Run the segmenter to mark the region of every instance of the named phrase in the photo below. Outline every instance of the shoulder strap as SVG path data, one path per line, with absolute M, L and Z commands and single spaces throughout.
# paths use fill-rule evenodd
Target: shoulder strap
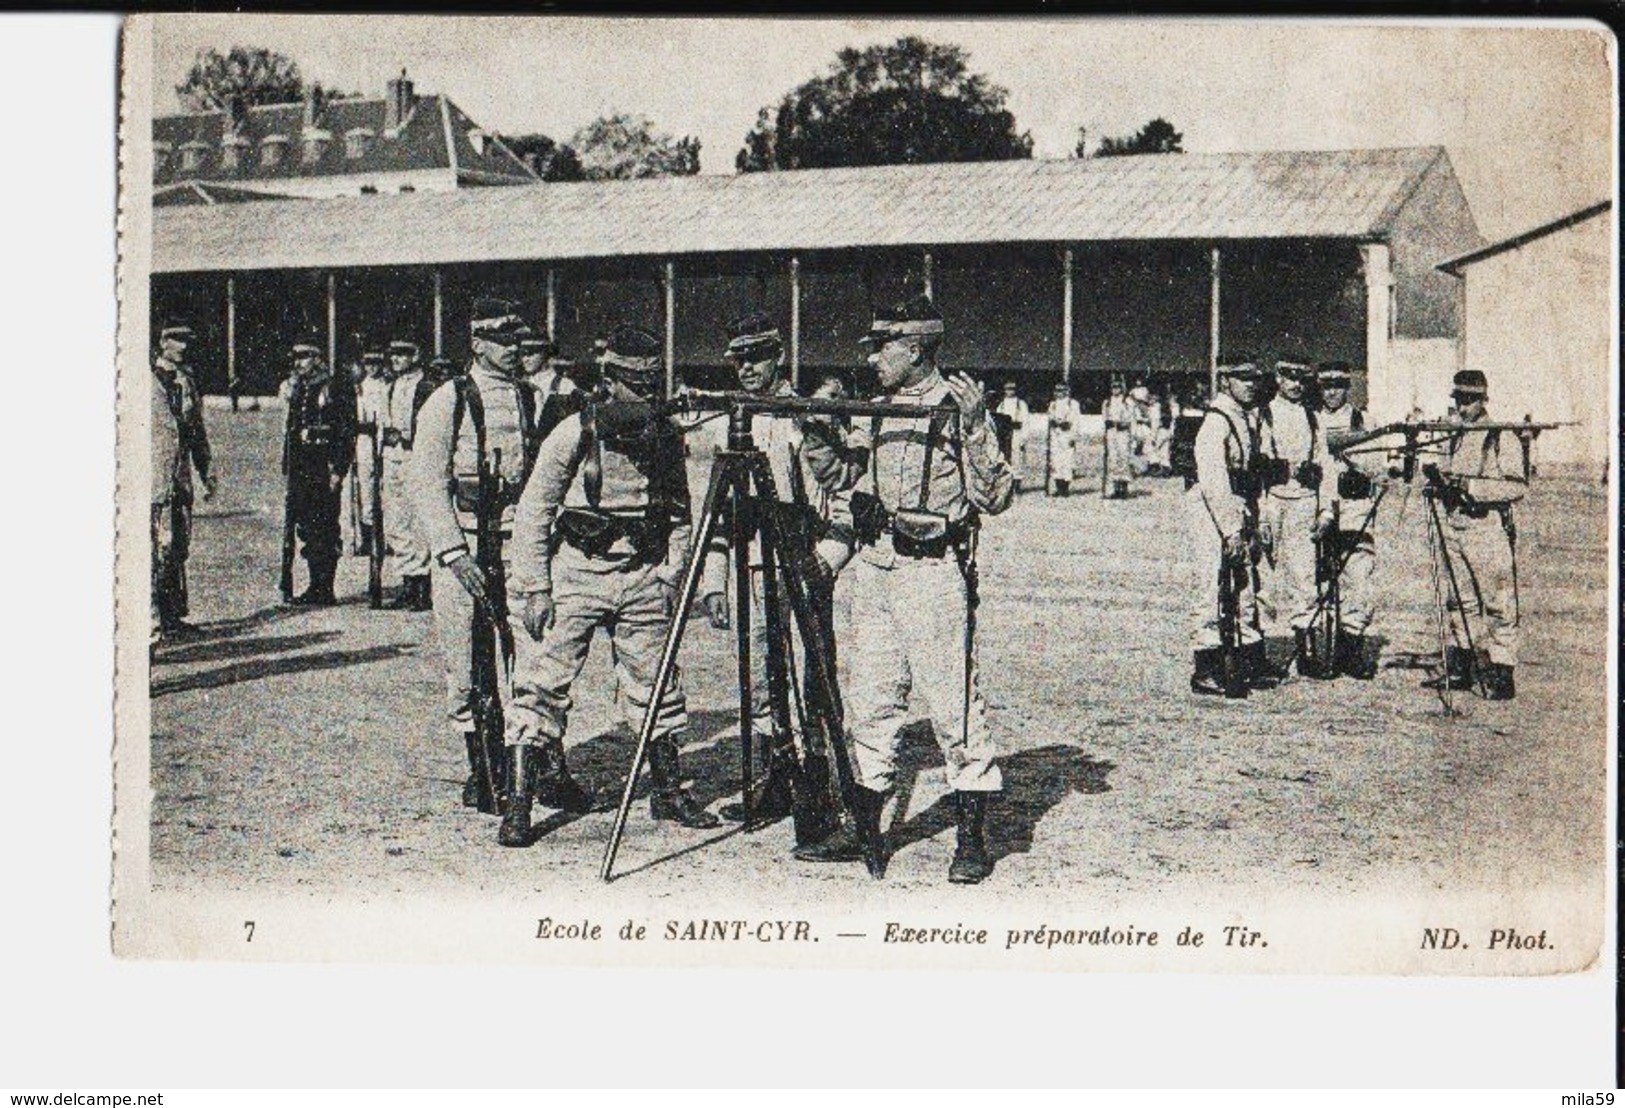
M 926 440 L 923 452 L 919 492 L 916 508 L 923 509 L 927 507 L 932 471 L 933 456 L 939 436 L 945 433 L 947 422 L 947 409 L 939 405 L 932 408 L 926 431 Z
M 589 506 L 596 512 L 601 504 L 603 469 L 602 448 L 597 426 L 597 402 L 589 402 L 584 405 L 580 416 L 582 432 L 578 451 L 581 458 L 581 468 L 583 487 Z
M 1363 410 L 1356 408 L 1352 408 L 1350 415 L 1350 426 L 1351 430 L 1363 430 L 1365 425 Z

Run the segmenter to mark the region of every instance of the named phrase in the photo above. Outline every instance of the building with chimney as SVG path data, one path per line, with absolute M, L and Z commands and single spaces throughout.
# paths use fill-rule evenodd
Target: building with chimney
M 404 71 L 388 83 L 383 98 L 330 98 L 314 87 L 301 103 L 247 107 L 236 101 L 223 110 L 160 116 L 153 120 L 154 203 L 161 206 L 423 192 L 445 192 L 477 186 L 531 184 L 537 175 L 495 136 L 482 129 L 445 95 L 418 95 Z

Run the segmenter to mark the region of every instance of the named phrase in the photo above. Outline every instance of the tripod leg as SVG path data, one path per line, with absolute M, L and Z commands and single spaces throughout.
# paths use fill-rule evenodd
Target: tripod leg
M 1441 563 L 1444 568 L 1451 596 L 1460 615 L 1460 623 L 1474 684 L 1482 695 L 1487 696 L 1472 634 L 1471 621 L 1449 551 L 1437 500 L 1430 502 L 1432 524 L 1436 533 Z
M 714 464 L 698 521 L 694 529 L 678 599 L 662 650 L 634 754 L 600 870 L 600 880 L 609 881 L 625 826 L 638 775 L 644 764 L 661 703 L 669 685 L 686 624 L 697 594 L 707 548 L 716 528 L 718 512 L 724 493 L 736 487 L 737 475 L 727 458 L 719 458 Z
M 832 657 L 830 632 L 813 608 L 801 565 L 786 561 L 783 579 L 792 612 L 806 647 L 823 712 L 824 736 L 844 818 L 849 820 L 863 838 L 865 864 L 871 876 L 877 879 L 884 875 L 885 863 L 880 842 L 874 840 L 864 822 L 858 815 L 856 783 L 844 732 L 844 715 L 836 676 L 829 662 Z M 764 540 L 783 556 L 784 544 L 771 516 L 764 518 Z M 772 479 L 763 457 L 752 467 L 757 489 L 772 490 Z
M 748 829 L 753 825 L 755 813 L 754 779 L 754 701 L 750 641 L 752 610 L 752 588 L 750 558 L 750 538 L 756 529 L 748 516 L 754 507 L 747 498 L 746 474 L 737 471 L 737 478 L 729 488 L 730 520 L 730 548 L 734 572 L 735 595 L 734 599 L 737 677 L 739 692 L 739 717 L 743 827 Z M 717 463 L 736 467 L 740 455 L 728 455 Z
M 1435 531 L 1432 500 L 1428 497 L 1429 520 L 1427 524 L 1431 577 L 1433 587 L 1441 666 L 1440 693 L 1446 715 L 1454 715 L 1449 663 L 1449 653 L 1454 635 L 1442 578 L 1440 540 Z

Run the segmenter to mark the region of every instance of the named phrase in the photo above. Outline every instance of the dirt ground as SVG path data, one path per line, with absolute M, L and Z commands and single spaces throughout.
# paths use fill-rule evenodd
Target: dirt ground
M 1524 648 L 1516 701 L 1494 704 L 1460 694 L 1461 717 L 1445 718 L 1436 695 L 1417 687 L 1436 642 L 1420 497 L 1391 496 L 1379 524 L 1383 669 L 1372 683 L 1299 681 L 1236 704 L 1192 697 L 1187 690 L 1191 582 L 1178 481 L 1140 480 L 1129 502 L 1102 502 L 1094 488 L 1062 501 L 1029 488 L 983 532 L 981 661 L 1008 787 L 990 815 L 996 871 L 980 895 L 1163 897 L 1196 890 L 1265 888 L 1337 895 L 1381 887 L 1514 889 L 1536 881 L 1601 886 L 1605 846 L 1607 499 L 1596 484 L 1541 476 L 1520 514 Z M 159 648 L 152 669 L 152 871 L 155 888 L 358 894 L 548 890 L 594 881 L 612 813 L 565 820 L 537 810 L 545 835 L 528 851 L 498 848 L 494 821 L 459 806 L 465 754 L 443 726 L 439 663 L 428 615 L 368 611 L 363 558 L 344 559 L 337 609 L 281 609 L 275 593 L 281 510 L 275 413 L 209 413 L 221 494 L 198 513 L 189 580 L 202 636 Z M 750 886 L 831 901 L 862 895 L 870 882 L 860 866 L 811 866 L 788 859 L 789 822 L 752 834 L 694 832 L 651 822 L 636 804 L 618 866 L 653 897 Z M 694 726 L 685 761 L 696 795 L 709 806 L 738 791 L 731 639 L 695 620 L 684 644 L 685 679 Z M 889 889 L 939 886 L 954 842 L 939 755 L 921 723 L 905 749 L 915 780 L 892 825 Z M 582 679 L 570 742 L 573 770 L 605 797 L 618 796 L 632 742 L 611 699 L 607 651 L 599 644 Z

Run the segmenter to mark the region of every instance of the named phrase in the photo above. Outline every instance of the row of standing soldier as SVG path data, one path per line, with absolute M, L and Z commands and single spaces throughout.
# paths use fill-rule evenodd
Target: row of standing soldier
M 1330 449 L 1328 437 L 1360 430 L 1362 414 L 1349 405 L 1350 369 L 1344 362 L 1275 365 L 1276 395 L 1261 405 L 1261 388 L 1269 371 L 1244 356 L 1219 369 L 1219 388 L 1200 424 L 1187 477 L 1187 517 L 1199 580 L 1190 686 L 1194 693 L 1235 698 L 1277 684 L 1286 674 L 1266 654 L 1262 608 L 1266 602 L 1293 632 L 1292 664 L 1302 676 L 1372 678 L 1377 670 L 1365 637 L 1373 616 L 1374 519 L 1384 472 L 1372 472 Z M 1514 697 L 1518 615 L 1513 507 L 1527 488 L 1526 458 L 1505 450 L 1500 429 L 1471 430 L 1486 420 L 1487 386 L 1483 373 L 1464 369 L 1454 378 L 1455 425 L 1462 429 L 1443 438 L 1440 461 L 1423 466 L 1427 498 L 1443 512 L 1434 521 L 1452 589 L 1440 613 L 1472 648 L 1449 646 L 1443 671 L 1427 687 L 1480 688 L 1489 700 Z
M 1043 481 L 1046 495 L 1069 497 L 1080 470 L 1078 451 L 1082 439 L 1083 409 L 1066 382 L 1057 382 L 1047 408 L 1035 414 L 1018 393 L 1016 381 L 1006 381 L 994 413 L 1001 449 L 1009 461 L 1018 492 L 1025 454 L 1031 442 L 1043 443 Z M 1108 499 L 1127 499 L 1136 471 L 1151 476 L 1171 476 L 1170 456 L 1173 428 L 1163 422 L 1161 403 L 1143 383 L 1129 389 L 1122 377 L 1114 377 L 1102 408 L 1101 495 Z

